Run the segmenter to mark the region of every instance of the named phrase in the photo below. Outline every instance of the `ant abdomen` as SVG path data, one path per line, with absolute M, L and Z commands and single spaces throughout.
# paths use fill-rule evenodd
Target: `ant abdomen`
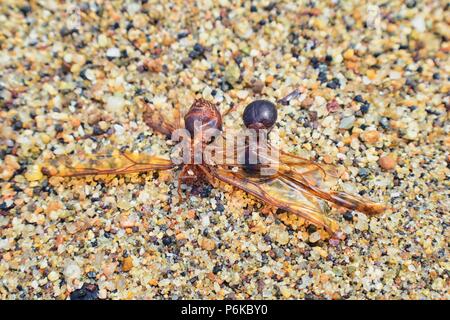
M 258 130 L 263 129 L 270 129 L 275 123 L 277 119 L 277 112 L 275 104 L 269 101 L 265 100 L 257 100 L 250 103 L 245 109 L 243 115 L 243 120 L 246 127 L 250 129 L 254 129 Z

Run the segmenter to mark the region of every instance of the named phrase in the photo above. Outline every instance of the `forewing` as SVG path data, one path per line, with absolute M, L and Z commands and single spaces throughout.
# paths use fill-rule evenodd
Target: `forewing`
M 127 152 L 122 152 L 118 150 L 114 150 L 110 152 L 99 154 L 91 154 L 79 153 L 74 155 L 60 156 L 45 163 L 42 168 L 43 173 L 50 176 L 60 176 L 65 177 L 95 175 L 113 175 L 142 172 L 154 170 L 165 170 L 175 167 L 171 160 L 147 154 Z
M 297 215 L 316 225 L 324 228 L 333 235 L 340 229 L 338 223 L 324 215 L 325 212 L 317 199 L 299 184 L 294 183 L 290 180 L 280 175 L 275 175 L 271 177 L 257 176 L 248 175 L 242 168 L 235 167 L 235 169 L 231 170 L 223 166 L 209 167 L 210 172 L 215 178 L 241 189 L 269 204 Z
M 383 205 L 372 201 L 358 195 L 353 195 L 343 192 L 330 190 L 336 183 L 339 176 L 337 167 L 330 165 L 318 163 L 298 157 L 294 155 L 282 152 L 280 158 L 278 172 L 293 183 L 300 184 L 303 188 L 316 196 L 336 204 L 343 207 L 365 213 L 371 215 L 378 214 L 384 211 L 386 207 Z
M 332 187 L 337 183 L 339 176 L 339 169 L 335 166 L 327 164 L 319 163 L 285 152 L 279 152 L 279 166 L 284 174 L 289 174 L 298 179 L 302 179 L 307 183 L 322 189 L 327 190 Z
M 261 161 L 266 163 L 265 166 L 270 166 L 275 170 L 280 178 L 286 183 L 293 184 L 312 197 L 318 197 L 349 209 L 359 211 L 371 215 L 380 213 L 384 211 L 386 207 L 382 204 L 376 203 L 358 195 L 353 195 L 342 192 L 332 190 L 339 178 L 340 174 L 339 168 L 330 164 L 318 163 L 277 149 L 269 145 L 267 151 L 259 147 L 258 152 Z M 235 147 L 231 159 L 237 159 L 237 153 L 245 151 Z M 246 166 L 236 162 L 231 165 L 241 169 Z

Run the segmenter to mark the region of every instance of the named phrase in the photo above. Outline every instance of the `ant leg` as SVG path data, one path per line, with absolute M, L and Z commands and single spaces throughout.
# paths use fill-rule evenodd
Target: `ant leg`
M 209 184 L 215 187 L 215 179 L 208 170 L 204 167 L 200 165 L 199 168 L 204 174 Z
M 175 108 L 173 112 L 174 113 L 174 117 L 177 129 L 183 127 L 182 124 L 181 110 L 181 106 L 180 103 L 176 103 L 175 106 Z
M 179 199 L 179 203 L 181 203 L 183 198 L 182 196 L 181 185 L 184 177 L 187 170 L 187 166 L 183 166 L 183 167 L 178 177 L 178 184 L 177 191 Z
M 182 198 L 181 184 L 182 182 L 180 176 L 178 179 L 178 185 L 177 190 L 179 201 L 180 204 L 182 201 L 183 196 Z
M 196 179 L 196 176 L 193 176 L 188 173 L 189 174 L 185 174 L 191 169 L 191 165 L 185 165 L 179 175 L 178 180 L 178 186 L 177 190 L 179 198 L 180 203 L 182 200 L 181 184 L 184 178 L 185 179 Z M 187 198 L 191 197 L 190 196 L 190 191 L 188 190 L 187 189 L 186 194 Z
M 173 131 L 177 129 L 177 126 L 170 122 L 162 116 L 161 112 L 155 109 L 154 107 L 147 103 L 143 103 L 145 104 L 145 110 L 143 114 L 143 118 L 145 123 L 151 128 L 155 131 L 164 135 L 170 138 Z

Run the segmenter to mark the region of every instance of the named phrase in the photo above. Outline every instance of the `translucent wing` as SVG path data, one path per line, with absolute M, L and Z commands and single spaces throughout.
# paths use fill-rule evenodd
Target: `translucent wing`
M 281 151 L 279 151 L 278 165 L 284 174 L 289 174 L 297 180 L 299 179 L 313 186 L 328 190 L 330 188 L 336 184 L 339 177 L 339 171 L 336 166 L 325 164 L 320 164 L 316 162 L 291 154 Z
M 109 174 L 114 175 L 141 172 L 156 170 L 165 170 L 175 167 L 171 160 L 151 155 L 127 152 L 122 152 L 118 150 L 114 150 L 107 153 L 99 154 L 84 154 L 84 153 L 68 156 L 61 156 L 51 160 L 44 164 L 41 171 L 48 176 L 55 176 L 70 177 L 92 175 L 105 175 Z
M 285 173 L 289 173 L 299 178 L 301 177 L 305 182 L 321 188 L 328 189 L 336 183 L 339 176 L 338 167 L 325 164 L 319 164 L 315 162 L 280 150 L 268 144 L 266 150 L 262 147 L 258 145 L 258 151 L 252 151 L 258 154 L 259 159 L 264 161 L 268 164 L 273 165 L 281 170 Z M 211 159 L 204 156 L 207 160 L 208 164 L 227 164 L 233 166 L 243 167 L 246 165 L 239 161 L 239 155 L 248 152 L 248 147 L 244 145 L 238 145 L 234 144 L 229 148 L 228 140 L 223 135 L 215 140 L 214 143 L 208 146 L 214 150 L 214 155 Z
M 319 163 L 277 150 L 270 145 L 268 152 L 262 152 L 258 149 L 258 154 L 266 165 L 259 165 L 259 170 L 252 169 L 250 174 L 245 164 L 233 163 L 228 162 L 224 164 L 215 163 L 208 167 L 210 174 L 216 178 L 239 188 L 274 206 L 296 214 L 315 224 L 324 228 L 332 234 L 336 234 L 339 228 L 338 223 L 327 217 L 318 199 L 329 201 L 349 209 L 371 214 L 377 214 L 385 210 L 385 206 L 356 195 L 352 195 L 338 191 L 332 191 L 331 187 L 338 181 L 338 169 L 334 166 Z M 262 169 L 269 165 L 273 169 L 270 175 L 262 175 Z M 234 148 L 234 153 L 245 152 L 245 149 Z M 234 155 L 230 158 L 238 159 Z
M 382 213 L 386 208 L 384 205 L 374 202 L 358 195 L 353 195 L 343 192 L 329 190 L 337 182 L 338 174 L 337 168 L 331 165 L 316 163 L 281 151 L 279 161 L 279 166 L 278 173 L 301 185 L 311 193 L 323 199 L 334 203 L 343 207 L 365 213 L 371 215 Z
M 313 196 L 309 191 L 300 184 L 294 182 L 290 179 L 278 174 L 268 177 L 253 175 L 246 173 L 243 168 L 237 167 L 231 170 L 223 166 L 209 166 L 208 170 L 211 175 L 217 179 L 239 188 L 267 203 L 276 207 L 298 215 L 314 224 L 322 227 L 331 234 L 335 234 L 339 229 L 338 223 L 326 216 L 324 210 L 317 197 Z

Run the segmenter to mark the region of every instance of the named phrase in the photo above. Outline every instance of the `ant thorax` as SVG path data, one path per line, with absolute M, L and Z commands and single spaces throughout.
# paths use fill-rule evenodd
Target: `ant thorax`
M 197 130 L 194 130 L 194 136 L 192 139 L 190 133 L 187 129 L 176 130 L 172 136 L 172 141 L 177 142 L 171 155 L 173 163 L 182 164 L 207 165 L 213 166 L 222 165 L 236 165 L 243 168 L 249 168 L 253 171 L 262 167 L 273 167 L 278 165 L 278 150 L 270 147 L 268 140 L 268 131 L 264 129 L 257 130 L 253 129 L 227 130 L 223 132 L 219 130 L 212 129 L 202 130 L 197 125 Z

